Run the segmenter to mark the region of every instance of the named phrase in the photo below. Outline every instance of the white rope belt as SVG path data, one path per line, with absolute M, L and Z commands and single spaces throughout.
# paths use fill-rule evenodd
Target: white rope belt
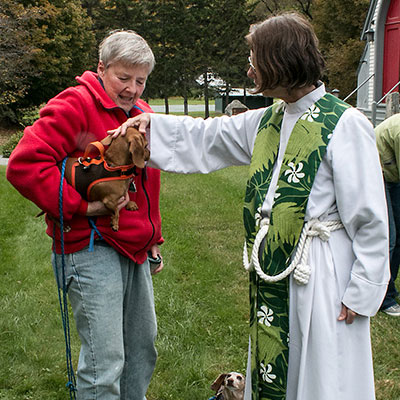
M 269 226 L 269 218 L 264 218 L 260 224 L 260 229 L 256 236 L 252 250 L 250 263 L 248 260 L 247 246 L 245 240 L 243 254 L 243 262 L 244 268 L 248 271 L 252 271 L 254 268 L 260 278 L 267 282 L 272 283 L 277 282 L 285 278 L 293 271 L 293 277 L 298 284 L 303 285 L 308 283 L 311 272 L 310 266 L 306 264 L 310 245 L 313 238 L 318 237 L 324 241 L 328 241 L 330 237 L 330 232 L 343 228 L 343 223 L 339 220 L 320 221 L 317 219 L 312 219 L 305 224 L 302 230 L 294 258 L 288 267 L 282 272 L 276 275 L 268 275 L 263 272 L 259 263 L 259 249 L 262 242 L 267 234 Z

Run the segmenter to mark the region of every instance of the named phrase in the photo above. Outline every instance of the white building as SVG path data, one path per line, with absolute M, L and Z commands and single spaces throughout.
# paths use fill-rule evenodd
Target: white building
M 399 91 L 400 73 L 400 0 L 371 0 L 370 6 L 362 33 L 361 39 L 366 41 L 366 45 L 360 63 L 358 71 L 358 79 L 357 106 L 363 112 L 371 119 L 373 123 L 377 124 L 383 120 L 385 113 L 385 101 L 384 96 L 392 90 Z

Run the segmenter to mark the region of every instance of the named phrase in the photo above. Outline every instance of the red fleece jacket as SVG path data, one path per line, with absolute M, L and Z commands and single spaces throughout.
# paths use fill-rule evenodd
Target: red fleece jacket
M 87 71 L 80 77 L 76 77 L 79 85 L 67 89 L 52 99 L 48 103 L 40 112 L 40 118 L 31 126 L 26 128 L 23 137 L 11 155 L 7 169 L 7 178 L 21 194 L 33 202 L 49 215 L 59 219 L 59 189 L 61 176 L 57 164 L 67 156 L 77 157 L 83 155 L 86 145 L 90 142 L 103 139 L 107 134 L 107 130 L 114 129 L 121 125 L 128 118 L 125 112 L 110 99 L 104 90 L 95 73 Z M 139 174 L 135 179 L 137 192 L 129 195 L 138 205 L 139 211 L 121 210 L 118 233 L 111 230 L 109 216 L 96 217 L 96 226 L 105 240 L 119 252 L 140 264 L 145 261 L 147 250 L 154 244 L 163 242 L 161 234 L 161 220 L 159 208 L 160 174 L 159 170 L 147 167 L 143 170 L 138 170 Z M 64 234 L 65 254 L 77 252 L 89 244 L 91 231 L 86 215 L 87 203 L 72 186 L 64 182 L 63 195 L 63 208 L 64 224 L 72 228 Z M 139 99 L 129 114 L 134 116 L 143 112 L 152 112 L 150 106 Z M 55 244 L 56 251 L 60 254 L 60 232 L 56 227 Z M 46 217 L 48 235 L 53 236 L 53 221 Z

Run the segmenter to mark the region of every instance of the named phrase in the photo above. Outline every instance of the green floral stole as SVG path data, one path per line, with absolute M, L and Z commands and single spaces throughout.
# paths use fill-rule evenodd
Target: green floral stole
M 291 134 L 282 163 L 270 218 L 270 226 L 264 242 L 264 250 L 259 259 L 262 270 L 269 275 L 275 275 L 286 269 L 300 236 L 303 225 L 308 199 L 314 179 L 334 129 L 340 117 L 349 106 L 331 94 L 326 94 L 303 114 L 296 123 Z M 250 274 L 250 329 L 252 349 L 252 400 L 283 400 L 286 396 L 286 390 L 288 363 L 289 327 L 289 278 L 273 283 L 268 283 L 260 279 L 254 270 Z M 267 109 L 259 125 L 250 167 L 250 176 L 247 184 L 244 208 L 244 222 L 248 254 L 251 254 L 252 246 L 259 227 L 261 216 L 261 208 L 271 182 L 273 167 L 277 158 L 280 140 L 280 132 L 283 116 L 283 103 L 278 103 Z

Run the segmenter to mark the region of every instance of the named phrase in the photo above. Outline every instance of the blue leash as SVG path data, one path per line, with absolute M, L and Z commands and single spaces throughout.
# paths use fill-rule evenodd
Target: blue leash
M 55 243 L 54 246 L 54 255 L 58 290 L 58 294 L 62 320 L 66 347 L 66 359 L 68 378 L 66 386 L 69 389 L 70 399 L 76 399 L 76 380 L 73 368 L 72 361 L 71 343 L 69 321 L 68 307 L 67 292 L 67 288 L 65 274 L 65 263 L 64 240 L 63 202 L 63 184 L 65 172 L 65 168 L 67 156 L 62 163 L 61 175 L 59 193 L 59 205 L 60 225 L 61 247 L 61 259 L 62 283 L 60 286 L 57 262 L 57 258 L 55 252 Z M 55 238 L 55 228 L 54 226 L 53 237 L 53 241 Z
M 90 225 L 92 229 L 91 230 L 89 246 L 89 252 L 93 252 L 94 250 L 94 234 L 97 233 L 97 234 L 101 240 L 104 240 L 101 234 L 98 230 L 93 219 L 90 216 L 88 219 Z

